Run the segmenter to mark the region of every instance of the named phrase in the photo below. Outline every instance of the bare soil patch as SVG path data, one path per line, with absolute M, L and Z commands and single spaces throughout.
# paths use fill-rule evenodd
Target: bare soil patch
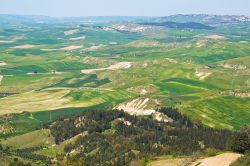
M 35 47 L 35 45 L 27 44 L 23 45 L 21 45 L 12 47 L 10 48 L 17 49 L 27 49 Z
M 4 76 L 0 75 L 0 84 L 1 86 L 1 82 L 3 78 L 3 77 Z
M 83 40 L 87 37 L 85 36 L 81 36 L 79 37 L 71 38 L 68 40 L 74 41 L 79 40 Z
M 132 66 L 131 62 L 119 62 L 119 63 L 112 65 L 109 67 L 107 68 L 111 70 L 120 69 L 126 69 L 131 67 Z
M 138 98 L 136 99 L 135 99 L 131 101 L 124 104 L 119 105 L 117 108 L 117 109 L 122 110 L 132 115 L 150 115 L 156 112 L 155 111 L 154 109 L 148 109 L 147 106 L 148 101 L 149 103 L 149 98 L 142 99 Z
M 155 119 L 160 122 L 166 122 L 164 123 L 171 122 L 172 124 L 173 120 L 173 119 L 170 118 L 164 114 L 160 112 L 155 112 L 153 115 L 154 119 Z
M 110 70 L 126 69 L 130 68 L 132 65 L 132 63 L 130 62 L 119 62 L 119 63 L 112 65 L 106 68 L 92 69 L 81 70 L 81 72 L 85 74 L 89 74 L 93 73 L 97 71 Z
M 240 157 L 241 157 L 241 155 L 236 153 L 225 153 L 212 157 L 205 158 L 197 161 L 192 164 L 191 166 L 198 166 L 196 165 L 201 166 L 229 166 L 229 165 Z
M 199 76 L 199 80 L 203 80 L 207 77 L 213 74 L 212 73 L 212 72 L 209 71 L 204 69 L 197 69 L 195 73 L 198 78 Z
M 168 159 L 155 161 L 151 163 L 148 164 L 148 166 L 182 166 L 186 165 L 189 161 L 191 159 L 185 158 L 180 158 L 178 159 Z
M 165 59 L 171 63 L 177 64 L 179 62 L 177 60 L 169 58 L 167 58 Z
M 228 91 L 221 92 L 222 95 L 227 95 L 239 97 L 244 98 L 250 98 L 250 92 L 237 92 L 230 90 Z
M 57 51 L 59 49 L 39 49 L 42 51 Z
M 221 35 L 215 34 L 212 35 L 209 35 L 204 38 L 210 39 L 219 40 L 221 40 L 225 39 L 227 38 Z
M 72 30 L 66 31 L 65 30 L 64 35 L 68 36 L 66 35 L 71 35 L 76 33 L 80 31 L 79 29 L 74 29 Z
M 196 43 L 196 47 L 198 48 L 203 47 L 206 45 L 207 41 L 208 40 L 198 40 Z
M 12 40 L 0 40 L 0 44 L 3 43 L 12 43 L 16 41 Z
M 222 67 L 229 69 L 242 70 L 243 70 L 247 69 L 247 66 L 239 64 L 223 63 L 225 64 L 222 64 Z
M 60 49 L 63 50 L 68 51 L 82 48 L 84 46 L 79 45 L 81 46 L 77 46 L 71 45 L 73 46 L 68 46 Z
M 88 48 L 83 49 L 83 51 L 92 51 L 97 50 L 106 46 L 107 45 L 99 44 L 101 45 L 92 46 Z
M 6 66 L 7 64 L 8 63 L 2 62 L 0 62 L 0 66 Z

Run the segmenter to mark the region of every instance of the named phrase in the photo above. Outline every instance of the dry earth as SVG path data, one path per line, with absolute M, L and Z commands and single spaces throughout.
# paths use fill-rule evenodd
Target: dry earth
M 97 50 L 106 46 L 107 45 L 99 44 L 101 45 L 92 46 L 88 48 L 83 49 L 83 51 L 92 51 Z
M 85 36 L 79 36 L 81 37 L 70 38 L 69 40 L 73 41 L 78 40 L 83 40 L 87 37 Z
M 60 49 L 63 50 L 68 51 L 82 48 L 84 46 L 79 45 L 81 46 L 77 46 L 71 45 L 73 46 L 68 46 Z
M 184 159 L 168 159 L 155 161 L 151 163 L 148 164 L 148 166 L 185 166 L 186 164 L 187 163 L 191 160 L 187 158 L 182 158 Z
M 206 45 L 208 41 L 207 39 L 199 39 L 196 43 L 196 47 L 198 48 L 206 46 Z
M 27 44 L 23 45 L 22 45 L 11 47 L 13 49 L 27 49 L 35 47 L 35 45 Z
M 228 166 L 234 161 L 240 157 L 241 157 L 241 155 L 236 153 L 224 153 L 213 157 L 209 157 L 207 158 L 201 159 L 193 163 L 191 166 Z
M 197 69 L 195 73 L 198 78 L 199 76 L 199 80 L 204 80 L 204 79 L 212 74 L 212 72 L 202 69 Z
M 3 77 L 4 76 L 0 75 L 0 84 L 1 86 L 1 82 L 3 78 Z
M 122 110 L 132 115 L 150 115 L 156 112 L 155 111 L 154 109 L 148 109 L 147 106 L 148 101 L 149 103 L 149 98 L 142 99 L 138 98 L 136 99 L 135 99 L 131 101 L 124 104 L 119 105 L 117 108 L 117 109 Z
M 97 71 L 110 70 L 126 69 L 130 68 L 132 65 L 132 63 L 130 62 L 119 62 L 119 63 L 112 65 L 106 68 L 92 69 L 81 70 L 81 72 L 85 74 L 89 74 L 93 73 Z
M 235 64 L 225 63 L 221 65 L 223 66 L 222 67 L 230 69 L 241 70 L 247 69 L 247 66 L 239 64 Z
M 226 39 L 224 36 L 216 34 L 212 34 L 214 35 L 209 35 L 204 38 L 210 39 L 221 40 Z
M 78 29 L 74 29 L 74 30 L 65 31 L 64 34 L 67 35 L 71 35 L 76 33 L 80 31 Z
M 250 92 L 239 92 L 229 91 L 225 91 L 220 93 L 223 95 L 226 95 L 239 97 L 244 98 L 250 98 Z
M 0 66 L 4 66 L 8 64 L 4 62 L 0 62 Z
M 155 119 L 160 122 L 167 122 L 165 123 L 169 122 L 172 123 L 173 121 L 173 119 L 172 119 L 160 112 L 155 112 L 153 115 L 154 119 Z
M 42 51 L 57 51 L 59 49 L 39 49 Z
M 159 103 L 159 101 L 155 99 L 156 100 L 153 100 L 148 98 L 142 99 L 143 98 L 138 98 L 136 99 L 135 99 L 126 103 L 120 104 L 117 108 L 118 110 L 122 110 L 127 113 L 131 115 L 152 115 L 154 119 L 160 122 L 173 122 L 173 120 L 167 116 L 160 112 L 157 112 L 153 107 L 155 108 Z M 151 107 L 153 108 L 150 108 Z
M 177 64 L 179 62 L 174 59 L 168 58 L 167 58 L 165 59 L 171 63 Z
M 0 44 L 3 43 L 13 43 L 15 41 L 13 40 L 0 40 Z

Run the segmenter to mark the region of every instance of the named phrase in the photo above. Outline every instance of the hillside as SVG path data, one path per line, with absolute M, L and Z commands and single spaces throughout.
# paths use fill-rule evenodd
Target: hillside
M 179 113 L 176 109 L 168 108 L 162 108 L 157 111 L 162 117 L 167 116 L 170 121 L 160 121 L 151 116 L 147 117 L 142 117 L 132 116 L 122 111 L 116 110 L 109 111 L 105 110 L 93 111 L 87 111 L 77 116 L 73 116 L 69 118 L 62 119 L 46 125 L 43 130 L 39 130 L 11 138 L 3 142 L 2 152 L 18 156 L 38 162 L 52 164 L 67 165 L 71 165 L 70 163 L 77 163 L 81 165 L 129 165 L 132 163 L 143 163 L 145 158 L 151 159 L 157 156 L 174 154 L 178 156 L 189 156 L 195 153 L 206 154 L 208 148 L 221 151 L 231 150 L 234 144 L 236 133 L 226 130 L 220 130 L 209 128 L 202 128 L 199 123 L 193 122 L 187 117 Z M 52 160 L 56 153 L 61 155 L 57 155 L 56 160 Z M 34 137 L 40 138 L 34 142 Z
M 188 28 L 193 29 L 204 29 L 209 30 L 214 29 L 213 27 L 198 23 L 192 22 L 183 23 L 173 22 L 169 22 L 171 21 L 167 22 L 155 23 L 152 22 L 143 23 L 143 25 L 160 26 L 162 26 L 168 28 L 181 28 L 179 29 L 183 28 L 182 29 Z
M 120 114 L 117 110 L 123 110 L 122 116 L 134 119 L 134 125 L 128 130 L 138 134 L 143 133 L 154 138 L 160 131 L 190 133 L 199 130 L 201 141 L 205 141 L 206 132 L 225 132 L 233 135 L 250 122 L 250 24 L 248 16 L 186 15 L 178 15 L 163 17 L 109 17 L 57 18 L 42 16 L 28 16 L 0 15 L 0 139 L 0 143 L 11 148 L 3 155 L 9 154 L 8 161 L 16 156 L 22 161 L 40 165 L 49 162 L 61 153 L 65 153 L 64 145 L 71 143 L 70 151 L 77 151 L 73 145 L 82 135 L 85 130 L 103 138 L 107 147 L 99 147 L 98 139 L 92 140 L 97 148 L 120 148 L 125 150 L 120 153 L 116 151 L 120 156 L 131 155 L 131 162 L 136 158 L 139 162 L 149 155 L 150 159 L 172 153 L 177 156 L 183 155 L 189 158 L 192 152 L 203 151 L 196 142 L 192 143 L 191 152 L 184 152 L 188 145 L 179 144 L 184 138 L 179 136 L 177 140 L 178 144 L 171 145 L 167 140 L 174 135 L 162 134 L 161 140 L 156 140 L 155 145 L 149 144 L 145 147 L 135 142 L 135 137 L 118 127 L 124 127 L 116 116 L 106 121 L 96 120 L 86 129 L 78 129 L 66 119 L 73 119 L 85 112 L 91 110 L 96 111 Z M 159 108 L 173 108 L 181 113 L 172 118 L 168 111 L 164 114 L 159 112 Z M 89 150 L 80 149 L 82 153 L 99 154 L 104 149 L 94 149 L 91 146 Z M 159 127 L 159 131 L 141 126 L 143 120 Z M 226 145 L 221 146 L 211 145 L 211 147 L 223 152 L 231 149 Z M 127 145 L 131 139 L 133 143 L 129 149 L 115 143 L 124 141 Z M 53 133 L 53 124 L 58 125 L 58 130 L 64 137 L 60 138 L 57 134 Z M 19 139 L 26 139 L 30 135 L 35 138 L 33 140 L 15 143 Z M 25 150 L 30 157 L 20 155 L 17 149 Z M 184 116 L 185 125 L 177 121 L 180 116 Z M 142 153 L 142 148 L 149 148 L 149 154 Z M 114 156 L 106 156 L 115 163 Z M 64 133 L 64 127 L 73 133 Z M 179 152 L 176 148 L 183 148 L 183 154 Z M 156 152 L 152 146 L 160 147 Z M 91 133 L 85 138 L 92 139 Z M 93 132 L 92 126 L 98 127 Z M 84 161 L 87 156 L 81 155 Z M 31 158 L 38 158 L 34 162 Z M 106 143 L 111 141 L 111 145 Z M 74 154 L 70 161 L 74 159 Z

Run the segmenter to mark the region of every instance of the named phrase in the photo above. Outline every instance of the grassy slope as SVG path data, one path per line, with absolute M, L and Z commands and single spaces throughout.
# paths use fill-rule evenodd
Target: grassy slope
M 19 35 L 23 35 L 23 38 L 13 43 L 0 45 L 1 51 L 0 61 L 8 63 L 0 68 L 2 74 L 11 76 L 4 76 L 0 88 L 0 93 L 21 93 L 0 99 L 0 114 L 13 113 L 20 113 L 24 111 L 35 112 L 45 111 L 67 107 L 87 107 L 102 104 L 114 106 L 124 101 L 130 100 L 141 95 L 145 97 L 158 99 L 163 106 L 178 106 L 184 112 L 194 118 L 201 118 L 204 124 L 217 127 L 236 129 L 249 122 L 249 99 L 246 99 L 220 95 L 220 91 L 233 90 L 249 91 L 249 70 L 240 71 L 218 67 L 221 63 L 230 62 L 248 66 L 250 51 L 249 43 L 242 43 L 235 39 L 234 34 L 240 35 L 240 40 L 248 40 L 248 35 L 239 33 L 245 25 L 232 26 L 232 30 L 222 26 L 213 31 L 195 30 L 161 30 L 161 36 L 145 32 L 141 34 L 137 33 L 122 33 L 114 31 L 104 31 L 100 29 L 87 27 L 77 28 L 81 31 L 66 37 L 63 32 L 74 29 L 65 24 L 54 26 L 45 24 L 39 25 L 40 29 L 32 28 L 23 28 L 13 31 L 6 29 L 1 29 L 1 39 L 7 40 L 6 34 L 14 38 Z M 125 70 L 107 71 L 98 72 L 96 77 L 79 74 L 81 69 L 90 68 L 96 68 L 104 64 L 90 60 L 87 65 L 83 59 L 88 56 L 94 56 L 108 62 L 130 61 L 135 63 L 133 67 Z M 84 52 L 78 50 L 70 51 L 41 51 L 40 48 L 60 48 L 72 45 L 82 45 L 86 48 L 100 44 L 107 45 L 101 49 Z M 213 73 L 202 81 L 195 74 L 197 69 L 204 68 L 205 64 L 213 67 L 205 70 Z M 161 42 L 161 44 L 154 46 L 127 44 L 138 39 L 148 41 L 152 40 Z M 205 39 L 204 36 L 215 33 L 219 33 L 228 39 L 222 40 L 213 40 Z M 36 71 L 46 73 L 52 70 L 66 72 L 60 75 L 53 74 L 31 75 L 25 73 Z M 31 49 L 14 49 L 10 47 L 25 44 L 32 44 L 37 46 Z M 86 40 L 72 41 L 68 39 L 81 36 L 86 36 Z M 147 93 L 142 95 L 140 91 L 148 87 Z M 170 62 L 167 58 L 170 58 L 178 62 Z M 116 45 L 110 45 L 109 42 L 116 42 Z M 143 67 L 144 63 L 148 67 Z M 49 90 L 46 88 L 54 88 Z
M 9 146 L 11 146 L 15 145 L 15 147 L 20 148 L 38 147 L 41 146 L 50 146 L 55 143 L 52 137 L 50 137 L 50 131 L 46 129 L 41 129 L 43 130 L 39 130 L 33 131 L 29 133 L 23 135 L 10 138 L 5 141 L 2 141 L 2 144 Z M 38 139 L 33 139 L 35 138 L 40 138 Z

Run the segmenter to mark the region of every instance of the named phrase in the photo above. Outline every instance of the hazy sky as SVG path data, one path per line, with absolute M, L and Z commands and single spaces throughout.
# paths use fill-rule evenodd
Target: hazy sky
M 250 16 L 250 0 L 0 0 L 0 14 L 20 14 L 37 15 L 60 16 L 126 16 L 162 16 L 176 14 L 189 14 L 193 13 L 218 14 L 234 14 L 241 15 L 241 14 Z

